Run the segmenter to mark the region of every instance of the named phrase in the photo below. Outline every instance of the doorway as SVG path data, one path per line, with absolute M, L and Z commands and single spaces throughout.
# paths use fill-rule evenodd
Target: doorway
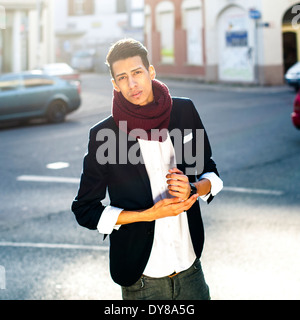
M 287 32 L 283 33 L 283 42 L 284 62 L 284 73 L 286 73 L 289 68 L 295 64 L 298 60 L 297 40 L 297 36 L 295 32 Z
M 218 19 L 218 33 L 219 55 L 219 80 L 223 81 L 240 82 L 255 82 L 255 49 L 253 41 L 254 37 L 254 29 L 248 16 L 248 12 L 243 8 L 236 6 L 230 6 L 221 13 Z
M 282 24 L 283 49 L 283 59 L 284 73 L 293 65 L 300 60 L 300 24 L 298 28 L 292 25 L 293 20 L 297 14 L 292 12 L 293 6 L 288 9 L 285 13 L 283 17 Z

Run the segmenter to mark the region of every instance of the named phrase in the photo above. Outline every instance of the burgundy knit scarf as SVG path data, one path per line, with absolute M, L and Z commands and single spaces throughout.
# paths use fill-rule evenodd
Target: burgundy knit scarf
M 127 133 L 136 138 L 163 141 L 166 139 L 166 135 L 161 135 L 159 138 L 156 134 L 151 134 L 151 129 L 167 129 L 170 121 L 170 115 L 172 108 L 172 99 L 166 85 L 157 80 L 152 80 L 152 85 L 154 97 L 154 101 L 148 105 L 142 106 L 133 104 L 124 98 L 121 92 L 114 90 L 112 112 L 113 118 L 118 127 L 123 131 L 123 126 L 120 126 L 120 121 L 127 121 Z M 133 129 L 142 129 L 147 133 L 147 137 L 144 135 L 139 135 L 137 130 L 133 133 Z M 165 132 L 166 130 L 161 131 Z

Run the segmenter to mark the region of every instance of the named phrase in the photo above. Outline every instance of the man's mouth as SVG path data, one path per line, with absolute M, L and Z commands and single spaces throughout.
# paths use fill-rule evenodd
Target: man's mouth
M 130 96 L 135 99 L 136 99 L 140 97 L 142 93 L 142 91 L 139 91 L 134 93 Z

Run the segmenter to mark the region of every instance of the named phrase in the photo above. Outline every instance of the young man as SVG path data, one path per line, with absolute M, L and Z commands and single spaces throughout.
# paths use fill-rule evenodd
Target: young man
M 110 235 L 110 270 L 112 279 L 122 287 L 123 299 L 154 299 L 163 300 L 210 299 L 209 290 L 204 278 L 199 259 L 203 250 L 204 233 L 198 197 L 209 203 L 223 186 L 214 162 L 211 157 L 211 148 L 201 120 L 191 100 L 184 98 L 171 98 L 168 88 L 162 83 L 155 79 L 155 69 L 149 63 L 146 49 L 141 43 L 131 39 L 126 39 L 118 42 L 111 47 L 107 57 L 107 63 L 110 69 L 114 91 L 113 96 L 112 115 L 94 126 L 90 131 L 88 152 L 85 156 L 79 191 L 72 205 L 72 209 L 79 224 L 90 229 L 96 229 L 104 235 Z M 101 202 L 105 197 L 107 189 L 109 194 L 110 205 L 105 207 Z

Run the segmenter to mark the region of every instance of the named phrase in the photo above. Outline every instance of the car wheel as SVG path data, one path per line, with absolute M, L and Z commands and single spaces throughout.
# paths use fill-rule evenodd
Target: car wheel
M 66 114 L 66 104 L 64 101 L 60 100 L 54 100 L 50 105 L 47 112 L 47 118 L 50 123 L 59 123 L 64 122 Z

